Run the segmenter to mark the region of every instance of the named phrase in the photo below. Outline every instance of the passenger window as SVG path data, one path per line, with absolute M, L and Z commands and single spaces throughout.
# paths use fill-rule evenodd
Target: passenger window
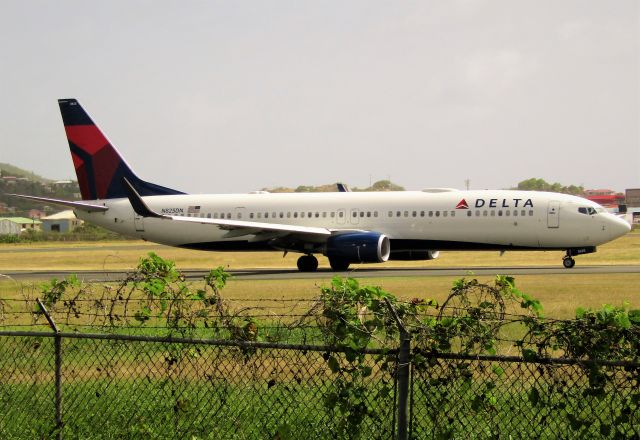
M 344 213 L 341 211 L 340 213 L 339 211 L 339 216 L 340 218 L 344 217 Z
M 301 212 L 300 215 L 301 218 L 304 218 L 305 217 L 305 213 L 303 212 Z
M 526 215 L 526 211 L 525 210 L 521 210 L 521 216 L 525 216 Z
M 510 212 L 511 214 L 510 210 L 506 210 L 505 212 L 505 216 L 510 216 Z
M 451 211 L 451 217 L 455 217 L 455 211 Z
M 326 218 L 327 217 L 327 213 L 325 212 L 323 212 L 322 215 L 323 218 Z
M 424 217 L 425 215 L 425 211 L 420 211 L 420 217 Z
M 416 217 L 417 215 L 417 211 L 413 211 L 412 213 L 412 217 Z
M 448 215 L 448 211 L 443 211 L 443 217 L 447 217 Z
M 388 212 L 388 217 L 393 217 L 393 212 L 391 211 Z
M 533 216 L 533 210 L 529 210 L 529 216 Z
M 397 217 L 401 217 L 401 212 L 399 211 L 397 211 L 396 214 Z
M 499 210 L 498 212 L 498 216 L 502 216 L 503 214 L 502 210 Z
M 495 216 L 495 212 L 493 209 L 490 213 L 490 216 L 493 217 Z
M 249 215 L 250 219 L 253 219 L 254 217 L 254 213 L 250 213 Z
M 439 217 L 440 215 L 440 211 L 436 211 L 435 214 L 436 217 Z
M 260 219 L 262 218 L 262 213 L 258 212 L 257 214 L 257 218 Z
M 227 219 L 231 219 L 231 213 L 227 213 Z
M 516 210 L 514 210 L 513 214 L 514 216 L 518 216 L 518 211 Z
M 478 210 L 475 211 L 475 216 L 478 217 L 480 216 L 480 211 Z
M 298 218 L 298 213 L 296 212 L 293 213 L 294 218 Z
M 483 217 L 487 217 L 488 216 L 488 212 L 489 211 L 485 210 L 483 212 Z
M 371 212 L 367 212 L 366 216 L 369 218 L 371 217 Z
M 331 218 L 335 218 L 335 212 L 331 212 L 330 215 Z
M 378 218 L 376 217 L 378 217 L 378 212 L 376 211 L 374 211 L 374 217 Z
M 315 215 L 316 218 L 319 218 L 320 215 L 319 212 L 316 212 Z
M 470 217 L 472 216 L 472 212 L 471 211 L 467 211 L 467 216 Z
M 354 211 L 352 214 L 352 217 L 356 218 L 357 216 L 357 212 Z
M 429 217 L 433 217 L 433 211 L 429 211 L 428 215 Z
M 362 211 L 360 213 L 360 217 L 363 218 L 365 213 L 366 212 Z
M 237 214 L 237 219 L 241 219 L 242 217 L 242 215 L 239 211 Z
M 409 212 L 408 211 L 404 211 L 404 217 L 408 217 Z
M 264 216 L 265 219 L 269 218 L 269 214 L 267 211 Z
M 313 213 L 312 212 L 308 212 L 308 216 L 310 219 L 313 215 Z
M 284 213 L 282 212 L 280 212 L 279 215 L 280 218 L 284 218 Z
M 211 216 L 211 213 L 208 213 L 207 215 L 207 219 L 208 217 L 210 220 Z
M 291 218 L 291 212 L 287 212 L 287 218 Z

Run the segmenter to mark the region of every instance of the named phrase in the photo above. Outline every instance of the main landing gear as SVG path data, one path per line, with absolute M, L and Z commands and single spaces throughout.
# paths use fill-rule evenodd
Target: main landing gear
M 298 258 L 297 262 L 297 266 L 300 272 L 315 272 L 318 267 L 318 261 L 316 257 L 310 254 L 304 255 Z M 348 260 L 340 258 L 329 258 L 329 262 L 331 267 L 334 271 L 344 271 L 348 270 L 350 264 Z
M 318 261 L 315 256 L 308 254 L 310 255 L 304 255 L 300 257 L 297 261 L 297 266 L 300 272 L 315 272 L 318 267 Z
M 575 261 L 572 256 L 568 253 L 563 257 L 563 266 L 568 269 L 573 268 L 575 265 Z

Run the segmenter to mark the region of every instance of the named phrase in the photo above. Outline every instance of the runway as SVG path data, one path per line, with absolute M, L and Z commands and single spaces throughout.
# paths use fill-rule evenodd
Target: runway
M 640 265 L 585 265 L 567 269 L 560 267 L 547 266 L 527 267 L 459 267 L 437 268 L 394 268 L 358 269 L 345 272 L 336 272 L 326 269 L 315 272 L 300 272 L 294 269 L 229 269 L 228 272 L 237 280 L 280 280 L 303 279 L 329 279 L 337 275 L 361 278 L 406 277 L 468 276 L 471 274 L 479 276 L 508 275 L 573 275 L 596 274 L 640 274 Z M 125 279 L 127 272 L 123 271 L 96 271 L 54 270 L 38 271 L 26 270 L 12 271 L 0 271 L 0 278 L 11 279 L 17 281 L 40 281 L 55 278 L 61 279 L 71 274 L 76 274 L 80 280 L 87 282 L 114 282 Z M 191 269 L 183 271 L 187 279 L 192 280 L 202 279 L 209 269 Z

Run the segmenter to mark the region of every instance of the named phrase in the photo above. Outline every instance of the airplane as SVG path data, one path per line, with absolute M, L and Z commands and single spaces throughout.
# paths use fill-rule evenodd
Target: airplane
M 385 262 L 391 260 L 429 260 L 437 258 L 442 250 L 474 251 L 481 250 L 564 250 L 563 264 L 567 269 L 575 266 L 574 256 L 596 252 L 597 246 L 613 240 L 629 232 L 631 226 L 627 222 L 605 211 L 600 205 L 580 197 L 558 193 L 504 190 L 460 190 L 445 188 L 392 192 L 351 192 L 346 185 L 331 193 L 275 193 L 261 192 L 245 194 L 190 194 L 141 180 L 76 99 L 59 99 L 59 105 L 83 201 L 71 201 L 24 195 L 15 195 L 28 199 L 71 207 L 79 218 L 124 235 L 181 248 L 215 251 L 280 251 L 301 253 L 296 265 L 300 271 L 311 272 L 318 269 L 317 254 L 326 256 L 333 271 L 346 271 L 352 264 Z

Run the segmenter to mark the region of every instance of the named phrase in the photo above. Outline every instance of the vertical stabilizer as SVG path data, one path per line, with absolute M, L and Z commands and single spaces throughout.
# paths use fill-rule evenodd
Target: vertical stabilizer
M 122 179 L 126 178 L 141 196 L 184 194 L 181 192 L 144 181 L 137 177 L 116 149 L 108 140 L 82 107 L 76 99 L 60 99 L 58 101 L 83 201 L 88 200 L 119 198 L 127 198 L 127 192 Z

